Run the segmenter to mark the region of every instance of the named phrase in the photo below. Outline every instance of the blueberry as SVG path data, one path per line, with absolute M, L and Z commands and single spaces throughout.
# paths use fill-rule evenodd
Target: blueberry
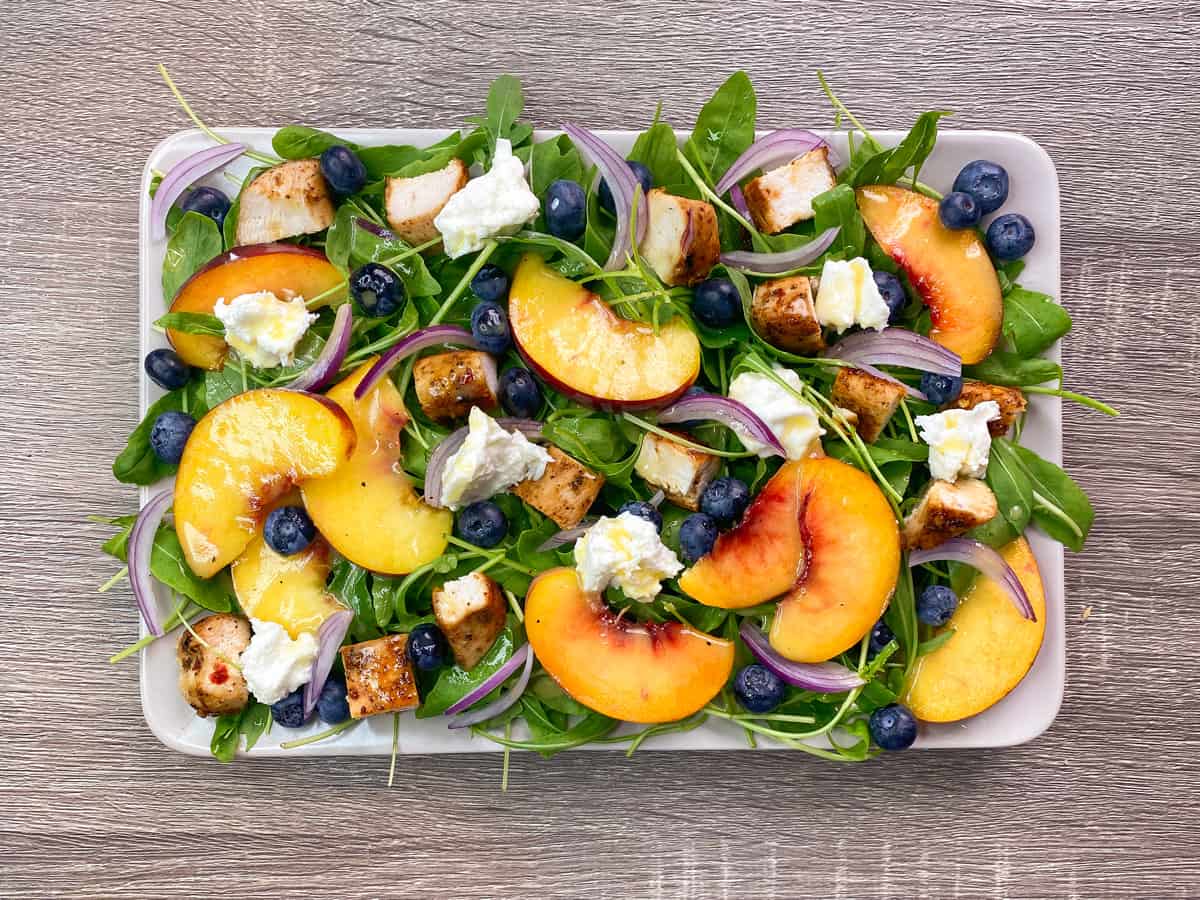
M 518 367 L 505 370 L 500 376 L 499 385 L 502 406 L 510 415 L 520 418 L 535 418 L 542 406 L 542 394 L 540 386 L 529 370 Z
M 152 425 L 149 439 L 152 450 L 159 460 L 168 464 L 178 464 L 181 458 L 188 439 L 197 421 L 190 415 L 179 411 L 167 411 L 159 415 Z
M 750 501 L 749 487 L 739 479 L 731 477 L 722 477 L 714 480 L 705 488 L 700 499 L 700 507 L 702 512 L 724 527 L 731 525 L 744 513 Z
M 435 624 L 421 624 L 413 628 L 408 637 L 406 648 L 409 659 L 414 667 L 422 671 L 433 671 L 447 664 L 449 656 L 448 644 L 441 630 Z
M 504 513 L 495 503 L 488 501 L 479 501 L 469 505 L 460 512 L 455 529 L 461 539 L 483 548 L 490 548 L 499 544 L 506 536 L 508 529 L 508 521 Z
M 1027 218 L 1020 214 L 1010 213 L 998 217 L 991 222 L 986 231 L 986 242 L 989 251 L 994 258 L 1004 261 L 1016 260 L 1024 256 L 1033 248 L 1036 237 L 1033 225 Z
M 889 309 L 889 323 L 896 323 L 907 304 L 907 296 L 902 283 L 896 275 L 885 271 L 873 271 L 873 279 L 882 298 Z
M 920 389 L 934 405 L 942 406 L 952 402 L 958 398 L 963 385 L 963 379 L 960 377 L 928 372 L 923 372 L 921 378 Z
M 222 227 L 226 216 L 231 208 L 231 202 L 226 194 L 220 190 L 215 188 L 202 186 L 192 190 L 180 204 L 180 208 L 185 212 L 195 212 L 208 217 L 216 223 L 218 227 Z
M 160 348 L 150 352 L 145 358 L 144 363 L 145 372 L 154 382 L 164 389 L 173 390 L 185 386 L 189 380 L 191 373 L 191 369 L 179 356 L 174 350 L 166 348 Z
M 645 501 L 631 501 L 622 505 L 618 510 L 618 514 L 628 513 L 651 522 L 660 533 L 663 525 L 663 517 L 657 508 Z
M 404 285 L 392 270 L 377 262 L 369 262 L 356 269 L 350 276 L 350 293 L 361 311 L 368 317 L 379 318 L 387 317 L 399 309 L 406 296 Z
M 694 563 L 711 551 L 718 535 L 718 528 L 716 522 L 709 516 L 703 513 L 696 513 L 687 517 L 680 526 L 679 535 L 680 546 L 683 557 L 689 563 Z
M 905 749 L 912 745 L 917 736 L 917 721 L 911 712 L 905 707 L 899 704 L 891 704 L 873 711 L 869 719 L 868 726 L 871 737 L 875 744 L 883 750 L 896 751 Z
M 768 713 L 775 709 L 783 699 L 785 686 L 783 681 L 772 671 L 759 664 L 751 664 L 742 668 L 737 674 L 734 684 L 734 693 L 741 706 L 751 713 Z
M 934 626 L 944 625 L 951 618 L 959 603 L 959 598 L 951 588 L 943 585 L 929 585 L 922 591 L 917 600 L 916 607 L 917 618 L 923 623 Z
M 583 235 L 586 225 L 586 193 L 579 183 L 566 179 L 559 179 L 550 184 L 545 195 L 544 210 L 546 225 L 549 233 L 564 240 L 573 241 Z
M 890 643 L 895 639 L 895 635 L 889 626 L 885 623 L 883 619 L 879 619 L 872 629 L 868 642 L 868 653 L 871 658 L 877 655 Z
M 327 149 L 321 154 L 319 164 L 322 175 L 335 194 L 342 196 L 348 196 L 356 193 L 362 189 L 368 179 L 365 167 L 357 155 L 347 147 L 337 144 Z
M 975 200 L 981 215 L 986 215 L 1000 208 L 1006 200 L 1009 192 L 1009 178 L 1005 168 L 995 163 L 984 160 L 976 160 L 969 163 L 960 171 L 953 184 L 952 191 L 970 194 Z
M 350 718 L 350 710 L 348 702 L 347 686 L 343 675 L 335 673 L 330 673 L 318 697 L 316 709 L 319 718 L 327 724 L 332 725 L 340 724 Z
M 470 286 L 473 293 L 482 300 L 497 303 L 502 302 L 507 298 L 510 284 L 508 275 L 498 266 L 491 264 L 484 264 L 472 280 Z
M 960 230 L 974 227 L 980 220 L 981 214 L 977 201 L 967 192 L 956 191 L 946 195 L 939 204 L 939 217 L 943 225 L 949 230 Z
M 628 163 L 629 167 L 634 173 L 641 186 L 643 194 L 647 194 L 653 186 L 653 176 L 649 169 L 641 163 L 632 161 Z M 611 214 L 615 215 L 615 206 L 611 190 L 606 181 L 602 179 L 598 191 L 598 199 L 601 206 Z
M 710 328 L 724 328 L 733 324 L 741 318 L 741 297 L 731 280 L 723 278 L 710 278 L 700 283 L 695 289 L 691 310 L 694 316 L 702 324 Z
M 486 300 L 477 305 L 471 314 L 470 323 L 472 335 L 482 350 L 494 354 L 502 354 L 508 350 L 512 342 L 507 314 L 501 304 Z
M 301 728 L 307 720 L 304 710 L 304 688 L 302 687 L 293 691 L 275 703 L 271 707 L 271 714 L 275 723 L 284 728 Z
M 275 509 L 266 517 L 263 534 L 264 539 L 270 548 L 280 555 L 289 556 L 300 552 L 307 548 L 316 536 L 317 530 L 303 506 L 283 506 Z

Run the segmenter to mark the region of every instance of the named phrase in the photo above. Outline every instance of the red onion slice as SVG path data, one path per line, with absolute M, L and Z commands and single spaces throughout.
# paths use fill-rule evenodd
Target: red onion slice
M 442 475 L 447 461 L 461 447 L 469 432 L 469 426 L 463 426 L 450 434 L 435 447 L 428 458 L 425 477 L 424 501 L 433 506 L 441 506 Z M 499 426 L 510 431 L 519 431 L 534 442 L 542 440 L 542 423 L 532 419 L 499 418 L 495 420 Z
M 911 551 L 907 563 L 912 567 L 930 562 L 945 561 L 962 563 L 972 567 L 1001 586 L 1005 591 L 1022 617 L 1030 621 L 1036 621 L 1036 615 L 1022 583 L 1014 571 L 997 551 L 974 539 L 960 537 L 951 539 L 932 549 Z
M 246 148 L 242 143 L 231 143 L 203 150 L 189 156 L 174 165 L 158 185 L 151 203 L 151 220 L 152 236 L 156 241 L 166 238 L 166 217 L 173 204 L 194 181 L 228 164 L 243 154 Z
M 585 516 L 578 525 L 570 529 L 563 530 L 550 537 L 537 548 L 537 552 L 545 552 L 578 540 L 600 519 L 596 516 Z
M 393 368 L 406 357 L 429 347 L 445 344 L 459 344 L 476 349 L 481 349 L 469 331 L 457 326 L 449 325 L 436 325 L 419 330 L 405 337 L 381 356 L 355 389 L 355 400 L 361 400 Z
M 928 396 L 915 387 L 911 386 L 867 363 L 854 363 L 855 367 L 874 376 L 901 386 L 905 389 L 907 395 L 916 399 L 928 402 Z
M 715 186 L 716 194 L 722 195 L 747 175 L 758 169 L 767 170 L 787 162 L 822 145 L 828 146 L 825 140 L 811 131 L 800 129 L 781 129 L 757 141 L 735 160 Z M 831 164 L 836 163 L 831 157 Z
M 327 680 L 339 649 L 353 619 L 353 612 L 344 609 L 332 613 L 320 626 L 317 631 L 318 653 L 312 665 L 310 679 L 304 688 L 304 714 L 306 719 L 316 707 L 322 689 Z
M 955 353 L 928 338 L 907 329 L 891 327 L 880 331 L 865 331 L 848 336 L 823 352 L 823 357 L 838 359 L 856 364 L 860 363 L 894 365 L 957 377 L 962 375 L 962 359 Z
M 825 694 L 841 693 L 863 685 L 865 681 L 856 673 L 842 665 L 834 662 L 812 663 L 799 663 L 783 657 L 771 646 L 767 637 L 746 619 L 740 626 L 740 635 L 747 646 L 760 663 L 787 683 L 805 690 Z
M 750 409 L 738 401 L 718 395 L 706 393 L 699 393 L 686 396 L 661 411 L 657 417 L 658 424 L 673 424 L 702 419 L 715 421 L 770 447 L 775 454 L 787 458 L 786 450 L 769 426 Z
M 336 376 L 349 349 L 353 322 L 351 302 L 347 302 L 338 308 L 330 335 L 318 357 L 289 385 L 290 389 L 298 391 L 318 391 Z
M 502 665 L 495 672 L 479 685 L 446 709 L 444 715 L 451 716 L 466 710 L 485 697 L 498 687 L 519 668 L 523 665 L 531 667 L 533 654 L 528 642 L 519 649 Z
M 840 225 L 826 230 L 809 242 L 791 250 L 774 253 L 764 253 L 749 251 L 734 251 L 722 253 L 719 260 L 730 268 L 753 273 L 775 275 L 805 266 L 817 259 L 832 245 L 840 230 Z
M 522 649 L 526 651 L 523 670 L 519 678 L 505 694 L 488 705 L 476 710 L 456 715 L 448 725 L 451 730 L 468 727 L 485 722 L 501 714 L 518 702 L 528 686 L 535 658 L 530 645 L 526 644 Z
M 624 268 L 627 258 L 644 238 L 648 219 L 646 199 L 641 195 L 641 186 L 626 160 L 596 135 L 578 126 L 567 124 L 562 129 L 570 138 L 586 161 L 598 168 L 600 177 L 607 182 L 613 197 L 617 223 L 613 246 L 604 268 L 609 271 Z M 631 222 L 636 218 L 636 235 L 631 235 Z M 634 211 L 635 198 L 638 204 L 635 216 Z
M 730 192 L 730 197 L 733 207 L 748 221 L 752 221 L 752 216 L 743 192 L 740 186 L 735 185 Z
M 140 511 L 132 528 L 128 544 L 127 562 L 131 586 L 141 615 L 149 631 L 157 637 L 165 634 L 158 616 L 154 584 L 150 568 L 154 540 L 159 526 L 173 499 L 173 490 L 167 489 L 151 498 Z

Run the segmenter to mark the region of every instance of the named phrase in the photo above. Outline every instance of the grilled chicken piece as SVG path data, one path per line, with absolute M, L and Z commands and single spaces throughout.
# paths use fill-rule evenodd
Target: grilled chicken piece
M 498 585 L 485 574 L 476 572 L 448 582 L 434 592 L 432 599 L 435 620 L 447 639 L 457 664 L 467 670 L 473 668 L 489 650 L 503 629 L 507 611 L 506 602 Z
M 700 496 L 719 470 L 720 461 L 717 456 L 688 448 L 662 437 L 647 432 L 644 437 L 641 449 L 635 465 L 635 472 L 651 486 L 661 489 L 666 498 L 677 505 L 693 511 L 699 511 Z
M 417 245 L 438 237 L 439 233 L 434 225 L 434 220 L 452 196 L 466 185 L 469 179 L 468 167 L 460 159 L 453 159 L 444 168 L 418 176 L 406 177 L 389 177 L 386 181 L 385 206 L 387 220 L 394 232 L 410 244 Z
M 205 617 L 193 625 L 191 631 L 185 629 L 180 636 L 177 646 L 177 657 L 180 667 L 179 687 L 184 698 L 200 716 L 216 716 L 238 712 L 250 702 L 247 682 L 237 667 L 241 653 L 250 645 L 251 629 L 248 619 L 229 613 L 220 613 Z
M 403 634 L 390 634 L 378 639 L 342 647 L 340 651 L 345 671 L 348 701 L 352 718 L 358 719 L 381 713 L 403 711 L 419 706 L 419 698 L 414 675 L 406 650 L 408 636 Z
M 1027 400 L 1024 394 L 1019 388 L 996 385 L 982 382 L 964 382 L 960 396 L 948 406 L 954 408 L 971 409 L 982 402 L 990 400 L 998 404 L 1000 411 L 999 418 L 991 420 L 988 424 L 990 434 L 994 437 L 1004 436 L 1018 417 L 1027 409 Z
M 755 288 L 751 304 L 751 319 L 755 329 L 763 339 L 774 346 L 794 353 L 812 355 L 825 347 L 820 323 L 816 315 L 814 302 L 816 279 L 801 275 L 764 281 Z
M 236 233 L 236 245 L 268 243 L 291 237 L 322 231 L 333 223 L 335 212 L 328 187 L 321 173 L 318 159 L 304 159 L 286 162 L 261 173 L 240 194 Z
M 828 147 L 821 146 L 794 159 L 785 165 L 769 171 L 747 183 L 742 190 L 755 224 L 760 230 L 772 234 L 780 232 L 798 222 L 814 218 L 812 199 L 836 186 L 836 174 L 828 161 Z
M 855 427 L 865 442 L 872 443 L 878 438 L 905 396 L 905 390 L 903 386 L 858 369 L 844 367 L 839 369 L 833 387 L 831 397 L 833 403 L 854 413 L 857 417 Z
M 930 549 L 991 520 L 998 512 L 997 501 L 990 487 L 981 480 L 963 478 L 953 483 L 939 480 L 932 481 L 917 506 L 904 521 L 903 536 L 907 549 Z
M 605 481 L 604 476 L 591 470 L 553 445 L 547 444 L 545 448 L 553 458 L 541 478 L 522 482 L 512 487 L 512 493 L 550 518 L 563 529 L 573 528 L 582 520 L 595 500 Z
M 647 196 L 648 227 L 640 246 L 641 255 L 664 283 L 670 286 L 695 284 L 704 279 L 718 260 L 720 247 L 716 213 L 712 206 L 706 202 L 675 196 L 657 188 L 651 190 Z
M 431 419 L 444 422 L 466 416 L 474 405 L 486 411 L 498 406 L 498 379 L 495 360 L 491 355 L 478 351 L 452 351 L 421 358 L 413 367 L 414 384 L 419 402 L 426 415 Z

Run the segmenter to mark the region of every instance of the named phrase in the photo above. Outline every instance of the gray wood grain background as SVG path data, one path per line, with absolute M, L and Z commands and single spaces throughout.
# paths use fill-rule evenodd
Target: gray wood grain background
M 1200 585 L 1200 450 L 1197 194 L 1186 185 L 1200 162 L 1200 78 L 1196 73 L 1200 5 L 1156 0 L 1098 3 L 1003 0 L 957 3 L 435 1 L 412 4 L 342 0 L 142 3 L 8 0 L 0 11 L 0 343 L 0 661 L 0 896 L 150 896 L 701 897 L 1184 897 L 1200 895 L 1197 589 Z M 153 70 L 164 60 L 195 105 L 213 124 L 444 125 L 480 110 L 488 80 L 502 70 L 524 76 L 531 120 L 549 125 L 568 117 L 598 126 L 643 126 L 661 97 L 671 122 L 685 123 L 728 70 L 745 66 L 755 78 L 763 125 L 828 123 L 812 72 L 823 67 L 850 106 L 873 125 L 907 127 L 917 112 L 935 106 L 957 110 L 952 126 L 1020 129 L 1049 148 L 1063 181 L 1064 300 L 1077 324 L 1063 351 L 1071 386 L 1113 401 L 1125 414 L 1114 422 L 1075 407 L 1066 411 L 1066 462 L 1099 508 L 1088 550 L 1067 560 L 1069 690 L 1057 724 L 1034 744 L 995 752 L 927 752 L 844 768 L 789 754 L 596 754 L 514 758 L 509 793 L 499 793 L 499 757 L 402 758 L 394 789 L 379 758 L 215 764 L 166 752 L 141 720 L 134 662 L 111 668 L 105 658 L 136 634 L 129 590 L 95 593 L 112 568 L 94 549 L 104 534 L 85 515 L 132 511 L 135 492 L 112 481 L 107 467 L 136 418 L 136 187 L 148 148 L 185 123 Z

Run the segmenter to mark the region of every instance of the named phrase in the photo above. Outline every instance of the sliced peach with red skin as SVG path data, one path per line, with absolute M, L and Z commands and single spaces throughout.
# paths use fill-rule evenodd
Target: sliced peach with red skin
M 879 245 L 900 265 L 930 311 L 932 324 L 930 338 L 958 354 L 965 365 L 979 363 L 991 353 L 1000 336 L 1003 314 L 1002 295 L 996 272 L 984 245 L 975 229 L 949 230 L 940 221 L 937 201 L 908 189 L 887 185 L 871 185 L 857 189 L 857 203 L 866 225 Z
M 1043 640 L 1046 621 L 1046 604 L 1043 584 L 1036 559 L 1024 536 L 1008 544 L 999 551 L 1012 568 L 1025 589 L 1036 616 L 1035 622 L 1023 618 L 999 584 L 981 574 L 965 593 L 951 620 L 938 631 L 953 630 L 954 634 L 947 642 L 919 659 L 910 678 L 905 702 L 919 719 L 931 722 L 954 722 L 976 714 L 1000 701 L 1024 678 L 1035 661 Z
M 342 299 L 344 292 L 333 290 L 343 283 L 345 277 L 320 251 L 291 244 L 275 243 L 242 246 L 215 258 L 190 277 L 181 287 L 172 302 L 170 311 L 212 314 L 218 299 L 230 300 L 242 294 L 269 291 L 285 301 L 299 296 L 309 300 L 329 291 L 329 296 L 318 302 L 317 306 Z M 189 365 L 210 370 L 222 369 L 229 346 L 218 336 L 185 333 L 168 328 L 167 336 L 177 353 Z
M 639 723 L 667 722 L 686 717 L 703 708 L 722 688 L 731 674 L 735 649 L 731 642 L 694 630 L 678 622 L 642 623 L 620 615 L 605 604 L 599 594 L 584 592 L 575 569 L 559 568 L 546 571 L 534 580 L 525 599 L 525 626 L 531 648 L 543 667 L 568 694 L 587 707 L 612 718 Z
M 197 423 L 188 440 L 177 473 L 174 491 L 174 522 L 188 565 L 201 578 L 209 578 L 238 557 L 258 532 L 272 504 L 305 479 L 330 475 L 350 457 L 357 441 L 354 426 L 340 406 L 324 397 L 296 391 L 260 388 L 233 397 L 213 408 Z
M 693 330 L 676 318 L 656 330 L 648 324 L 619 318 L 602 298 L 551 269 L 539 255 L 528 254 L 520 261 L 513 276 L 508 311 L 514 342 L 530 368 L 553 388 L 583 403 L 608 410 L 653 408 L 667 404 L 685 392 L 697 378 L 700 370 L 700 344 Z
M 383 379 L 360 400 L 355 400 L 354 391 L 376 360 L 372 357 L 325 395 L 340 406 L 352 421 L 357 435 L 356 446 L 348 461 L 329 476 L 307 480 L 301 488 L 307 510 L 317 528 L 341 555 L 364 568 L 387 574 L 405 574 L 442 556 L 453 524 L 453 513 L 428 506 L 416 493 L 411 480 L 401 467 L 401 432 L 409 418 L 399 392 L 390 379 Z

